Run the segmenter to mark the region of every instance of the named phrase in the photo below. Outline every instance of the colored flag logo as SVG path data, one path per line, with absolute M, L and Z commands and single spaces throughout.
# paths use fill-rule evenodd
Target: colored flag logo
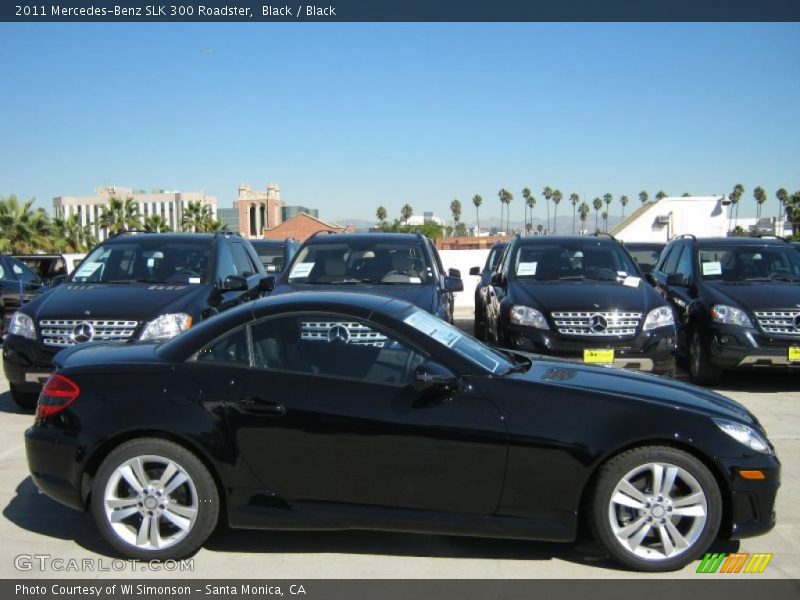
M 773 556 L 773 553 L 734 553 L 730 554 L 724 553 L 706 553 L 697 569 L 696 573 L 707 574 L 719 573 L 724 574 L 734 574 L 745 573 L 750 574 L 763 573 Z

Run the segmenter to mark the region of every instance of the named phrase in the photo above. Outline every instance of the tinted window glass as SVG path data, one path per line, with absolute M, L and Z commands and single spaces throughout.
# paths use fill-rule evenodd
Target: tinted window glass
M 217 267 L 218 275 L 218 279 L 223 282 L 228 276 L 237 275 L 237 269 L 231 249 L 230 244 L 223 244 L 220 249 L 218 269 Z
M 683 245 L 678 243 L 672 250 L 669 255 L 666 259 L 665 263 L 662 268 L 662 271 L 668 274 L 672 274 L 676 272 L 677 265 L 682 249 Z
M 800 254 L 789 246 L 765 245 L 743 245 L 739 246 L 704 247 L 699 250 L 700 276 L 704 279 L 730 281 L 768 281 L 775 280 L 800 281 Z
M 281 272 L 284 266 L 284 249 L 279 246 L 269 246 L 267 247 L 262 246 L 256 247 L 256 251 L 261 262 L 268 273 Z
M 653 270 L 661 254 L 661 247 L 643 247 L 629 247 L 628 250 L 643 272 L 649 272 Z
M 327 376 L 340 377 L 383 384 L 404 385 L 412 383 L 415 368 L 425 360 L 423 354 L 378 330 L 368 323 L 347 318 L 321 314 L 277 317 L 263 321 L 252 326 L 254 365 L 259 368 L 285 370 Z
M 243 244 L 237 243 L 231 244 L 234 263 L 236 268 L 237 274 L 246 277 L 251 276 L 255 274 L 256 270 Z
M 12 275 L 13 278 L 27 283 L 40 281 L 39 277 L 29 268 L 22 262 L 14 258 L 8 258 L 13 275 Z
M 628 254 L 620 247 L 615 244 L 577 241 L 568 241 L 556 244 L 543 243 L 539 244 L 522 244 L 514 254 L 511 267 L 517 279 L 547 281 L 551 280 L 588 278 L 614 281 L 630 275 L 638 275 L 638 270 Z
M 692 249 L 688 246 L 684 246 L 683 250 L 676 269 L 676 273 L 683 274 L 688 278 L 692 277 Z
M 234 365 L 249 366 L 249 356 L 246 329 L 242 327 L 222 338 L 217 340 L 199 351 L 196 356 L 197 362 L 225 365 Z

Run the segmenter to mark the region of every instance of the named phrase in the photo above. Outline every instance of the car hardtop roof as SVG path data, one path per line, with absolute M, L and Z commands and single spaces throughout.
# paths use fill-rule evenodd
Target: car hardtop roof
M 316 235 L 306 240 L 305 245 L 332 243 L 384 243 L 388 242 L 413 244 L 421 241 L 425 238 L 419 233 L 406 233 L 383 232 L 379 233 L 343 233 L 327 235 Z
M 517 239 L 521 245 L 557 244 L 571 242 L 576 242 L 593 243 L 607 245 L 619 245 L 621 242 L 610 236 L 579 236 L 581 235 L 559 236 L 542 235 L 540 236 L 521 236 Z
M 299 311 L 312 310 L 343 310 L 350 312 L 370 313 L 376 309 L 391 315 L 415 307 L 411 303 L 394 298 L 372 294 L 332 291 L 305 291 L 266 297 L 254 301 L 252 308 L 255 317 L 263 316 L 275 312 L 280 312 L 282 308 L 289 307 L 293 310 Z
M 662 247 L 666 246 L 666 242 L 643 242 L 622 242 L 627 247 Z
M 781 238 L 773 237 L 709 237 L 707 238 L 695 238 L 696 245 L 700 247 L 715 246 L 770 245 L 779 246 L 788 245 L 787 241 Z
M 283 246 L 289 243 L 294 242 L 298 241 L 292 238 L 287 238 L 282 240 L 270 239 L 265 239 L 253 239 L 249 240 L 254 247 L 272 247 Z
M 143 233 L 134 235 L 132 234 L 122 234 L 111 237 L 102 242 L 103 245 L 110 244 L 125 243 L 132 240 L 140 239 L 150 241 L 162 241 L 166 242 L 175 241 L 183 242 L 200 241 L 212 242 L 219 235 L 209 233 L 171 232 L 169 233 Z

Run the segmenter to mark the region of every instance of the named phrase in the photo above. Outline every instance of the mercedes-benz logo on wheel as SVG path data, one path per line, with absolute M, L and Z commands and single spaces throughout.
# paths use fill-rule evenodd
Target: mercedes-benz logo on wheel
M 794 330 L 800 332 L 800 314 L 798 314 L 794 316 L 793 322 Z
M 597 314 L 590 316 L 589 323 L 589 329 L 594 333 L 600 333 L 606 330 L 608 325 L 606 318 L 603 315 Z
M 91 340 L 94 334 L 94 329 L 92 325 L 88 322 L 82 322 L 76 326 L 73 330 L 72 334 L 72 338 L 74 342 L 79 343 L 87 342 Z
M 329 328 L 327 336 L 329 342 L 348 343 L 351 336 L 349 331 L 344 325 L 338 324 Z

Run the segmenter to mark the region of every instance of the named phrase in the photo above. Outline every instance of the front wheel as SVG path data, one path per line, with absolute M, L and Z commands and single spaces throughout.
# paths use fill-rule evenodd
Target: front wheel
M 597 542 L 618 562 L 629 568 L 642 571 L 659 572 L 677 570 L 699 557 L 715 539 L 720 526 L 722 510 L 722 499 L 718 484 L 706 466 L 694 456 L 675 448 L 654 446 L 637 448 L 623 453 L 613 458 L 601 468 L 590 510 L 589 523 Z
M 91 502 L 94 519 L 103 536 L 125 557 L 147 560 L 161 560 L 182 558 L 197 551 L 216 526 L 219 512 L 219 499 L 216 485 L 206 466 L 189 450 L 172 442 L 156 438 L 141 438 L 124 443 L 111 452 L 99 468 L 93 484 Z
M 697 331 L 693 331 L 689 349 L 689 360 L 690 374 L 693 381 L 700 385 L 713 385 L 719 383 L 723 371 L 711 363 L 708 340 Z

